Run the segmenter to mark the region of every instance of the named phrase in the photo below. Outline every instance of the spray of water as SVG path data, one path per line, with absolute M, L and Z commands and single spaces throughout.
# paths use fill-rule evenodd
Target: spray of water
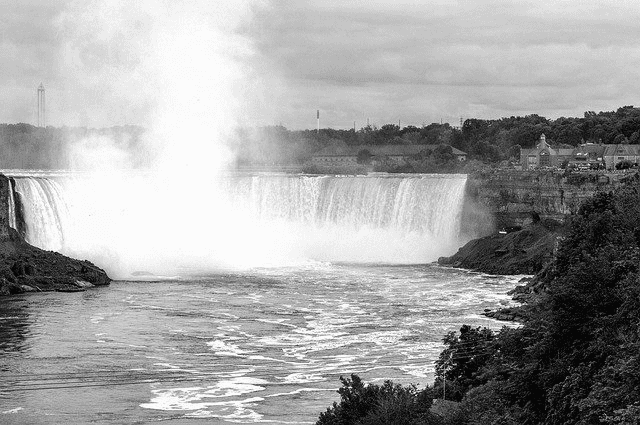
M 70 163 L 84 174 L 60 180 L 66 211 L 53 215 L 66 222 L 59 243 L 62 252 L 95 261 L 116 277 L 129 277 L 131 272 L 142 270 L 157 273 L 173 273 L 184 269 L 201 271 L 216 268 L 295 264 L 309 260 L 348 261 L 420 262 L 433 260 L 451 240 L 450 236 L 401 224 L 408 216 L 431 223 L 442 220 L 407 211 L 413 199 L 428 204 L 434 202 L 450 207 L 440 199 L 424 199 L 397 185 L 385 196 L 389 180 L 380 184 L 357 184 L 352 187 L 314 187 L 321 183 L 299 180 L 300 190 L 289 187 L 278 194 L 263 181 L 248 179 L 252 188 L 239 196 L 240 187 L 247 183 L 228 176 L 224 171 L 233 158 L 224 140 L 251 107 L 251 100 L 260 98 L 260 84 L 254 77 L 254 59 L 251 41 L 241 37 L 236 29 L 250 21 L 252 9 L 261 6 L 248 0 L 219 1 L 197 0 L 155 1 L 96 0 L 71 3 L 58 22 L 65 41 L 61 54 L 65 70 L 132 104 L 147 130 L 142 148 L 148 155 L 147 169 L 132 171 L 132 153 L 106 137 L 86 138 L 75 143 L 69 151 Z M 272 212 L 304 196 L 305 190 L 312 196 L 289 209 L 297 214 L 312 211 L 315 217 L 308 219 Z M 459 183 L 454 192 L 444 190 L 456 206 L 440 213 L 456 216 L 461 199 Z M 376 202 L 386 202 L 384 219 L 370 216 L 379 206 Z M 276 187 L 292 183 L 280 181 Z
M 154 1 L 94 0 L 72 2 L 59 20 L 60 31 L 66 42 L 61 53 L 66 71 L 111 96 L 126 100 L 141 116 L 132 118 L 147 127 L 142 148 L 148 153 L 148 169 L 143 173 L 131 174 L 132 154 L 103 135 L 78 140 L 69 150 L 70 163 L 74 169 L 84 171 L 83 177 L 63 182 L 66 193 L 70 194 L 69 207 L 75 232 L 65 238 L 76 253 L 104 263 L 117 276 L 131 265 L 154 268 L 155 262 L 169 268 L 183 262 L 175 260 L 190 258 L 200 262 L 216 253 L 209 248 L 225 237 L 225 229 L 217 224 L 231 219 L 229 210 L 222 208 L 216 181 L 233 156 L 224 141 L 243 113 L 245 85 L 257 86 L 250 80 L 252 53 L 251 43 L 238 34 L 237 28 L 249 21 L 255 2 L 240 0 L 211 2 L 206 0 L 172 1 Z

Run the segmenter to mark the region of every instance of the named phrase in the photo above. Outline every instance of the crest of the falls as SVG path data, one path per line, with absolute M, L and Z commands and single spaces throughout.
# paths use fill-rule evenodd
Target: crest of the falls
M 308 224 L 319 228 L 336 227 L 346 230 L 379 229 L 390 230 L 405 234 L 415 232 L 427 237 L 454 238 L 458 236 L 465 180 L 463 176 L 447 176 L 431 175 L 417 177 L 311 176 L 255 176 L 248 178 L 227 180 L 226 192 L 231 194 L 234 206 L 240 209 L 248 209 L 253 217 L 263 222 L 278 220 Z
M 16 189 L 21 195 L 26 224 L 26 239 L 36 246 L 90 259 L 105 267 L 116 276 L 124 277 L 138 269 L 162 274 L 186 268 L 192 271 L 224 267 L 280 266 L 309 261 L 381 263 L 425 263 L 451 252 L 461 243 L 459 235 L 466 175 L 352 176 L 233 175 L 219 178 L 207 185 L 185 178 L 180 181 L 150 183 L 143 175 L 130 178 L 111 178 L 99 181 L 80 176 L 66 177 L 16 177 Z

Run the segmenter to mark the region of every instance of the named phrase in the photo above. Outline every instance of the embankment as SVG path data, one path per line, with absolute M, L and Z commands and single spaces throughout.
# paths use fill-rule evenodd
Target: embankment
M 28 244 L 17 231 L 9 226 L 9 200 L 18 198 L 14 195 L 10 197 L 12 188 L 7 177 L 0 173 L 0 295 L 5 295 L 36 291 L 81 291 L 93 286 L 110 284 L 111 280 L 104 271 L 87 261 L 76 260 L 55 252 L 40 249 Z

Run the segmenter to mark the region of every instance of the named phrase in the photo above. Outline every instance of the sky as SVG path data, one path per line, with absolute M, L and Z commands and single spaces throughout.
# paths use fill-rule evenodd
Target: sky
M 315 128 L 318 108 L 322 127 L 347 128 L 390 123 L 419 125 L 442 121 L 457 125 L 460 119 L 536 114 L 552 118 L 583 115 L 585 111 L 613 110 L 621 106 L 640 104 L 640 5 L 637 1 L 551 0 L 528 1 L 486 0 L 375 0 L 359 1 L 337 0 L 138 0 L 0 0 L 0 122 L 35 122 L 36 88 L 42 82 L 46 89 L 48 124 L 97 127 L 131 124 L 154 126 L 161 120 L 166 127 L 173 121 L 199 123 L 214 120 L 218 126 L 282 124 L 291 129 Z

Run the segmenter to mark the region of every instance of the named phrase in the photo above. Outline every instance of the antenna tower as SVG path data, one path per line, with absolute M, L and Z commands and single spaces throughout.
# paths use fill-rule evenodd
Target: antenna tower
M 37 127 L 46 127 L 46 108 L 45 89 L 42 82 L 37 89 Z

